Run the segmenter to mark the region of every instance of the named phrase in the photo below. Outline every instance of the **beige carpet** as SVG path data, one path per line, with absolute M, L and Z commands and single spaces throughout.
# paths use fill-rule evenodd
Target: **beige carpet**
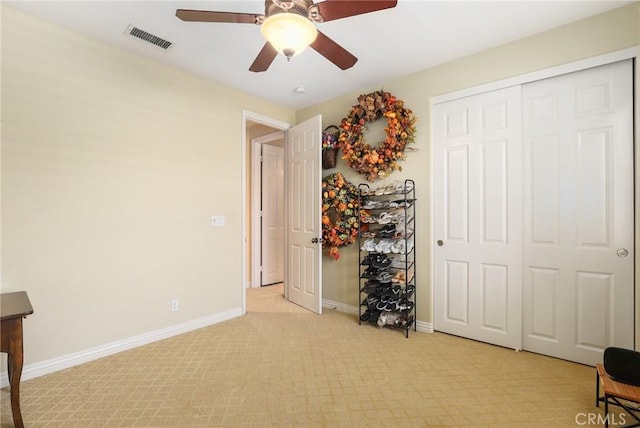
M 23 382 L 21 389 L 23 418 L 27 427 L 408 427 L 584 427 L 588 414 L 602 414 L 594 405 L 595 369 L 581 365 L 525 352 L 519 352 L 446 335 L 412 332 L 407 340 L 401 330 L 381 329 L 374 325 L 359 326 L 355 316 L 333 311 L 317 316 L 283 300 L 282 285 L 248 290 L 248 315 L 46 376 Z M 12 427 L 8 391 L 5 387 L 0 393 L 1 427 Z

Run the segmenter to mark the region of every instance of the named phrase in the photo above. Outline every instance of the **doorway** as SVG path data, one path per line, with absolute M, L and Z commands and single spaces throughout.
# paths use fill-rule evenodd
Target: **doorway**
M 250 193 L 250 141 L 250 129 L 255 123 L 286 132 L 285 155 L 285 187 L 284 191 L 285 235 L 285 263 L 284 298 L 318 314 L 322 314 L 321 225 L 320 207 L 321 203 L 321 145 L 322 119 L 320 115 L 316 115 L 295 126 L 243 110 L 242 117 L 241 141 L 242 147 L 242 219 L 242 260 L 241 297 L 242 315 L 246 314 L 247 306 L 247 289 L 250 285 L 255 260 L 251 259 L 251 215 L 252 211 Z
M 243 110 L 242 117 L 242 130 L 241 140 L 243 144 L 242 150 L 243 162 L 243 178 L 242 189 L 244 195 L 243 200 L 243 222 L 242 233 L 243 245 L 242 268 L 242 290 L 241 295 L 242 315 L 246 314 L 247 308 L 247 299 L 246 290 L 253 287 L 255 280 L 256 287 L 260 287 L 261 246 L 260 231 L 260 220 L 260 197 L 256 198 L 252 191 L 252 183 L 255 178 L 253 173 L 252 140 L 269 135 L 283 134 L 292 126 L 288 123 L 279 121 L 278 120 Z M 266 138 L 265 142 L 269 142 L 271 138 Z M 286 288 L 284 294 L 286 298 Z
M 273 131 L 265 135 L 251 139 L 251 168 L 250 177 L 251 199 L 251 287 L 253 288 L 281 283 L 284 282 L 284 151 L 285 133 L 265 126 L 258 127 L 254 125 L 250 129 L 250 134 L 254 134 Z

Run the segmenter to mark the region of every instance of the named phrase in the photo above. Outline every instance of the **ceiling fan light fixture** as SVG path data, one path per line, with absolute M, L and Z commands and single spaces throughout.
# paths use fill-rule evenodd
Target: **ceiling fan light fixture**
M 284 55 L 289 59 L 293 56 L 299 54 L 307 47 L 314 42 L 318 34 L 315 26 L 310 20 L 305 17 L 295 13 L 283 12 L 267 17 L 262 24 L 261 28 L 261 32 L 263 36 L 272 46 L 275 50 Z

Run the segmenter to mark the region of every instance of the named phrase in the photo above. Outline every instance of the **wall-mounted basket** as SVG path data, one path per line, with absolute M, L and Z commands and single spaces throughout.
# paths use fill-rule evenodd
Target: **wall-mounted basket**
M 336 167 L 337 155 L 339 150 L 338 139 L 340 132 L 339 128 L 333 124 L 325 128 L 322 134 L 322 169 L 331 169 Z

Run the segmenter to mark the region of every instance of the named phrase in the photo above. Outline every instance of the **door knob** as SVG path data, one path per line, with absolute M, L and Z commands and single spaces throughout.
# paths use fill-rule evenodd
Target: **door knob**
M 624 248 L 621 248 L 616 251 L 617 255 L 622 258 L 626 257 L 628 254 L 628 250 Z
M 315 237 L 311 239 L 311 242 L 314 243 L 318 243 L 319 239 L 318 241 L 318 238 L 315 238 Z
M 438 246 L 443 246 L 444 244 L 445 243 L 441 240 L 438 240 L 437 243 Z

